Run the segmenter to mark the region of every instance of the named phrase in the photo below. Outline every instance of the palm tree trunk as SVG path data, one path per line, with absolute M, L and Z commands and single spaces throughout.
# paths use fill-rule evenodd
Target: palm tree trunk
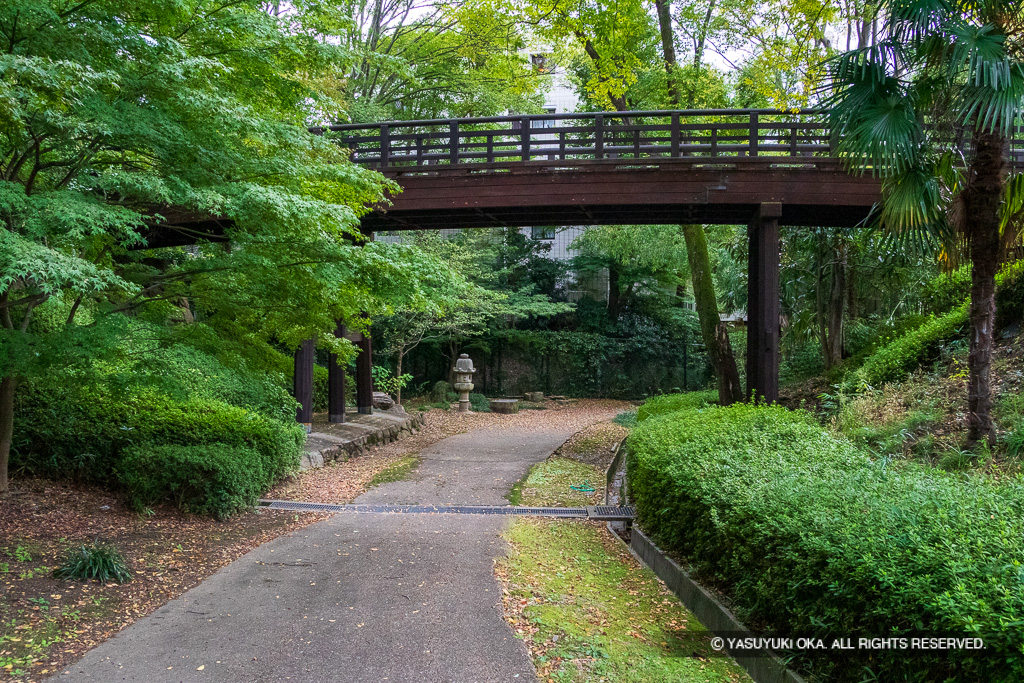
M 14 400 L 17 381 L 15 375 L 9 375 L 0 380 L 0 494 L 6 493 L 9 487 L 8 470 L 10 450 L 13 438 Z
M 971 297 L 969 317 L 971 330 L 970 349 L 968 359 L 968 445 L 973 446 L 984 439 L 992 444 L 995 434 L 991 414 L 991 397 L 990 374 L 994 335 L 995 313 L 995 278 L 999 265 L 1001 203 L 1003 199 L 1007 175 L 1007 167 L 1004 155 L 1005 138 L 995 133 L 982 132 L 975 136 L 975 153 L 964 198 L 972 271 Z
M 719 401 L 721 405 L 728 405 L 743 400 L 743 391 L 741 386 L 737 367 L 727 332 L 727 327 L 720 319 L 713 283 L 706 237 L 702 225 L 682 225 L 690 266 L 694 296 L 703 339 L 711 363 L 718 381 Z

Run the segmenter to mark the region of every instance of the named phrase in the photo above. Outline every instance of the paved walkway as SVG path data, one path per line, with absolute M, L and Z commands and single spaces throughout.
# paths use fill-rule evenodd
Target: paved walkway
M 528 653 L 501 616 L 500 586 L 493 575 L 493 562 L 506 551 L 500 535 L 509 518 L 424 514 L 342 514 L 273 541 L 245 555 L 209 579 L 91 651 L 64 676 L 65 680 L 99 682 L 131 681 L 140 683 L 292 681 L 304 683 L 392 681 L 475 683 L 536 681 Z M 545 431 L 490 428 L 452 437 L 422 451 L 423 462 L 411 480 L 381 486 L 358 498 L 357 503 L 502 504 L 510 487 L 572 434 L 570 426 Z

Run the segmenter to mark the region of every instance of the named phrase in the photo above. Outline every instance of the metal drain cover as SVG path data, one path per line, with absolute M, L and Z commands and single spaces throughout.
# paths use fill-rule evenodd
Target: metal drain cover
M 609 520 L 628 520 L 633 518 L 633 507 L 600 506 L 581 508 L 502 506 L 467 506 L 459 505 L 445 506 L 423 505 L 344 505 L 299 501 L 259 500 L 259 506 L 267 509 L 322 512 L 377 513 L 459 514 L 507 515 Z

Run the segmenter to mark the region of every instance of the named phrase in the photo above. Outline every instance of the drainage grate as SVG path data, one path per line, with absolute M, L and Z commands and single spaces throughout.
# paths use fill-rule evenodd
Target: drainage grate
M 596 506 L 587 508 L 588 515 L 590 519 L 610 521 L 615 521 L 632 520 L 635 515 L 635 509 L 631 506 L 618 507 L 616 506 Z
M 260 500 L 259 506 L 269 509 L 300 511 L 369 513 L 471 514 L 494 515 L 541 516 L 547 517 L 613 520 L 627 520 L 633 518 L 633 507 L 622 508 L 611 506 L 603 506 L 587 508 L 531 507 L 496 506 L 469 506 L 397 505 L 342 505 L 296 501 Z

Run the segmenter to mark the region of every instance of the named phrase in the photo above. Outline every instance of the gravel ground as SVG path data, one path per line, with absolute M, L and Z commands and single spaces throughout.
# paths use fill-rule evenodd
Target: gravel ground
M 267 494 L 267 498 L 342 504 L 351 502 L 367 490 L 369 483 L 376 474 L 408 455 L 416 455 L 423 449 L 451 436 L 479 429 L 508 431 L 509 434 L 540 433 L 554 431 L 578 431 L 611 419 L 621 412 L 634 408 L 631 403 L 624 401 L 593 399 L 574 399 L 565 401 L 545 401 L 546 410 L 523 410 L 516 414 L 478 413 L 460 414 L 452 410 L 431 409 L 427 414 L 424 427 L 417 433 L 405 439 L 369 449 L 364 456 L 323 468 L 306 471 L 280 484 Z

